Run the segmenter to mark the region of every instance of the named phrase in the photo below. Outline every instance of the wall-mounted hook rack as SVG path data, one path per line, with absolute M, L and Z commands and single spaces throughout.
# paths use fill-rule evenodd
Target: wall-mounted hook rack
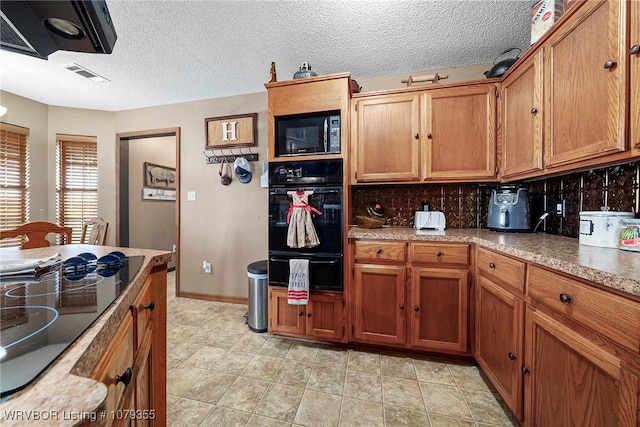
M 218 164 L 223 162 L 223 160 L 228 163 L 232 163 L 239 157 L 245 157 L 247 161 L 251 162 L 259 160 L 259 156 L 257 153 L 243 154 L 241 150 L 241 154 L 234 154 L 230 149 L 231 155 L 225 154 L 223 150 L 220 150 L 220 154 L 215 153 L 219 150 L 206 149 L 202 151 L 205 157 L 206 164 Z M 212 154 L 207 154 L 208 151 L 212 152 Z

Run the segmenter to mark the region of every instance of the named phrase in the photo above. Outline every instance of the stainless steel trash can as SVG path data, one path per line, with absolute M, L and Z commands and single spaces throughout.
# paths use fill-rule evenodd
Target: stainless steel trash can
M 247 322 L 248 326 L 251 331 L 261 333 L 267 331 L 268 314 L 267 311 L 268 273 L 267 260 L 263 260 L 251 263 L 247 266 L 248 282 L 248 311 Z

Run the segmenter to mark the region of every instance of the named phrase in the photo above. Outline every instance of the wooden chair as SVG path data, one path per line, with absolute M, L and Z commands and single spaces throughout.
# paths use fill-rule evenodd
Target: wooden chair
M 12 230 L 4 230 L 0 231 L 0 239 L 7 238 L 12 238 L 26 235 L 28 240 L 21 245 L 21 249 L 39 248 L 44 247 L 49 247 L 50 243 L 45 237 L 50 233 L 62 234 L 64 237 L 63 244 L 67 244 L 71 243 L 72 235 L 72 227 L 62 227 L 50 222 L 39 222 L 26 223 Z
M 80 243 L 84 244 L 101 245 L 105 245 L 106 243 L 108 227 L 108 223 L 98 216 L 87 221 L 83 224 L 81 238 Z M 88 237 L 87 235 L 87 231 L 89 231 Z

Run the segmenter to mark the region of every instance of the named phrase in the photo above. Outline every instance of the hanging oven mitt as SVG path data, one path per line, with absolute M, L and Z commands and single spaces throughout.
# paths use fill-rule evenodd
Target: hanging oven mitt
M 228 174 L 228 169 L 226 161 L 226 157 L 223 157 L 223 160 L 222 160 L 220 169 L 219 174 L 221 178 L 221 184 L 227 186 L 231 184 L 232 178 L 230 174 Z

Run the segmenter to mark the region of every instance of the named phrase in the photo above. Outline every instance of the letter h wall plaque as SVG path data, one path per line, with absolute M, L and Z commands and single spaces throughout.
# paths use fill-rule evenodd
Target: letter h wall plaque
M 205 119 L 205 130 L 206 136 L 205 149 L 216 149 L 238 147 L 248 147 L 257 145 L 257 113 L 248 114 L 208 118 Z

